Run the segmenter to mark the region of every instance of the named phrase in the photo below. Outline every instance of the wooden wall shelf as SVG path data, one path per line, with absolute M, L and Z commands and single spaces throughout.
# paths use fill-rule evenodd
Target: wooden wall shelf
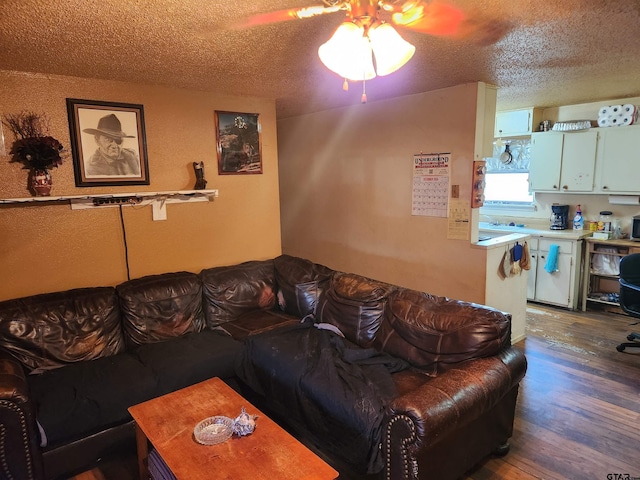
M 0 199 L 0 205 L 5 206 L 45 205 L 52 203 L 69 203 L 72 210 L 124 206 L 137 206 L 152 205 L 153 220 L 163 220 L 167 219 L 166 210 L 166 203 L 187 203 L 212 201 L 220 195 L 217 189 L 207 190 L 184 190 L 172 191 L 115 193 L 103 194 L 69 195 L 41 197 L 32 197 Z

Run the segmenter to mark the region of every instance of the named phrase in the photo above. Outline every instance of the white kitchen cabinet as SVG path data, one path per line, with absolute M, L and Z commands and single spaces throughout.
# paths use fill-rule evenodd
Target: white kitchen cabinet
M 598 135 L 596 131 L 586 130 L 588 131 L 566 133 L 554 132 L 545 132 L 532 135 L 530 173 L 529 179 L 531 191 L 560 191 L 570 193 L 583 193 L 592 192 L 594 188 L 594 183 Z
M 528 299 L 533 301 L 576 309 L 578 305 L 580 280 L 580 266 L 582 242 L 573 240 L 561 240 L 542 237 L 538 237 L 537 250 L 530 249 L 530 254 L 532 258 L 532 271 L 534 267 L 533 257 L 535 256 L 535 276 L 530 270 L 530 279 L 534 276 L 533 284 L 528 285 Z M 557 271 L 549 273 L 545 268 L 549 255 L 550 246 L 558 245 Z
M 593 191 L 598 135 L 596 131 L 589 130 L 582 132 L 565 133 L 564 136 L 562 160 L 561 173 L 560 178 L 561 190 L 569 193 L 576 192 L 589 192 Z
M 636 194 L 640 193 L 640 147 L 640 125 L 603 128 L 599 129 L 600 138 L 598 152 L 598 160 L 599 180 L 597 188 L 597 193 L 612 194 Z
M 530 152 L 531 160 L 529 170 L 529 182 L 531 191 L 560 191 L 560 174 L 562 159 L 562 151 L 564 138 L 563 134 L 552 132 L 545 132 L 532 135 Z
M 536 108 L 525 108 L 527 109 L 509 110 L 496 112 L 496 116 L 494 136 L 497 138 L 502 137 L 527 136 L 532 134 L 537 128 L 542 118 L 542 109 Z
M 535 301 L 568 307 L 571 307 L 571 282 L 573 269 L 572 258 L 570 254 L 559 253 L 557 265 L 558 269 L 556 272 L 549 273 L 544 268 L 548 258 L 549 252 L 539 252 L 536 275 L 536 290 Z
M 536 284 L 537 273 L 538 251 L 538 239 L 533 237 L 528 241 L 530 257 L 530 269 L 528 273 L 527 294 L 527 300 L 535 300 Z

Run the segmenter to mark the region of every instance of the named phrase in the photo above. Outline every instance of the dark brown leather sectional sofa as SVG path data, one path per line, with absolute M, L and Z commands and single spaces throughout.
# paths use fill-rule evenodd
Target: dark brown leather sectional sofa
M 206 269 L 199 273 L 177 272 L 135 279 L 114 287 L 84 288 L 0 302 L 0 479 L 64 478 L 125 446 L 133 446 L 134 430 L 126 407 L 214 376 L 224 379 L 331 461 L 341 472 L 341 478 L 360 477 L 394 479 L 455 479 L 492 452 L 508 451 L 519 384 L 527 369 L 524 356 L 510 345 L 510 315 L 490 308 L 426 294 L 331 269 L 300 258 L 283 255 L 274 259 Z M 277 369 L 263 368 L 266 359 L 282 366 Z M 344 400 L 337 400 L 341 391 L 352 391 Z M 344 440 L 359 439 L 344 446 Z

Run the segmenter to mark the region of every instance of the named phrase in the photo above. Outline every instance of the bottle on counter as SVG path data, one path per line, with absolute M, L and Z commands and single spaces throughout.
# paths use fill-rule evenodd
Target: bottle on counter
M 612 211 L 601 211 L 598 223 L 598 227 L 597 230 L 601 232 L 611 232 L 612 218 Z
M 576 214 L 573 220 L 573 229 L 576 230 L 583 230 L 584 226 L 584 220 L 582 215 L 581 206 L 582 205 L 578 204 L 576 210 Z
M 611 234 L 613 239 L 621 239 L 624 237 L 623 236 L 619 219 L 614 217 L 612 221 L 611 232 Z

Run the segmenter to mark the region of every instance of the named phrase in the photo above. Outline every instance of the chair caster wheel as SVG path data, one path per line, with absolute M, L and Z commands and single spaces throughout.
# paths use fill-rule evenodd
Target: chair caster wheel
M 636 337 L 634 334 L 630 334 L 627 336 L 627 340 L 630 341 L 634 341 Z
M 494 449 L 493 454 L 494 455 L 500 457 L 504 456 L 509 452 L 510 448 L 510 444 L 507 442 L 505 442 Z
M 623 345 L 618 345 L 616 348 L 617 351 L 619 352 L 623 352 L 625 350 L 625 346 Z

